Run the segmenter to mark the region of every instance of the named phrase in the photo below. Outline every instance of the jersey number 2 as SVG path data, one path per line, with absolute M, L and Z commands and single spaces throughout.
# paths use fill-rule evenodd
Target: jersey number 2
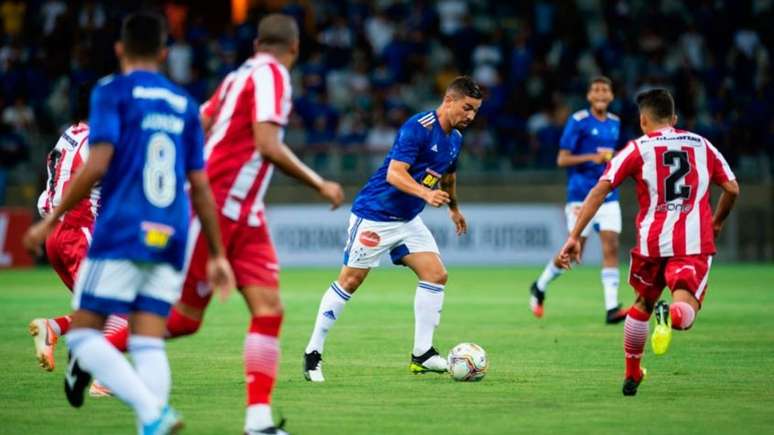
M 668 150 L 663 155 L 663 164 L 673 169 L 669 176 L 665 178 L 665 190 L 664 188 L 666 202 L 670 202 L 679 199 L 687 199 L 690 197 L 691 187 L 683 183 L 686 175 L 690 172 L 691 168 L 687 152 L 676 150 Z
M 151 204 L 159 208 L 166 208 L 174 201 L 176 194 L 176 176 L 175 172 L 176 152 L 175 144 L 169 136 L 162 132 L 157 132 L 151 136 L 148 143 L 145 166 L 143 170 L 143 189 L 146 197 Z

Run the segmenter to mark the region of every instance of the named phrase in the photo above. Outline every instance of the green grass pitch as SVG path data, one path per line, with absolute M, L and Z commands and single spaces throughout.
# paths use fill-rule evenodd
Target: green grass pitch
M 473 341 L 487 349 L 491 364 L 487 377 L 480 383 L 455 383 L 446 375 L 410 375 L 407 368 L 413 337 L 413 299 L 415 279 L 408 269 L 376 269 L 349 303 L 329 337 L 325 354 L 326 383 L 318 385 L 302 380 L 301 358 L 321 295 L 337 271 L 321 269 L 286 269 L 282 276 L 286 318 L 282 332 L 282 360 L 273 408 L 288 418 L 288 429 L 295 434 L 352 434 L 669 433 L 682 434 L 731 433 L 773 433 L 774 417 L 774 266 L 718 265 L 712 270 L 709 292 L 693 330 L 675 334 L 669 354 L 658 359 L 647 348 L 643 365 L 650 371 L 637 396 L 627 399 L 620 394 L 623 372 L 622 325 L 604 326 L 601 291 L 596 268 L 578 268 L 556 281 L 550 290 L 544 319 L 535 320 L 527 309 L 527 288 L 539 270 L 534 268 L 451 268 L 441 325 L 436 333 L 436 346 L 443 353 L 460 341 Z M 69 295 L 50 269 L 0 272 L 0 434 L 134 434 L 131 411 L 116 399 L 89 399 L 81 410 L 70 409 L 61 391 L 66 355 L 65 345 L 58 346 L 56 372 L 47 374 L 37 367 L 26 328 L 32 317 L 56 315 L 68 311 Z M 236 294 L 224 304 L 214 301 L 200 333 L 167 344 L 174 376 L 171 403 L 184 414 L 187 434 L 242 433 L 244 399 L 241 349 L 249 316 L 240 297 Z M 622 302 L 631 303 L 632 292 L 627 285 L 621 289 Z

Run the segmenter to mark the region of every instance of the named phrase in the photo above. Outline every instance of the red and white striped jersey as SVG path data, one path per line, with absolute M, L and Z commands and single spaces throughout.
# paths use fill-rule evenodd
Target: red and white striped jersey
M 668 257 L 701 254 L 714 254 L 716 250 L 714 240 L 710 199 L 710 183 L 720 184 L 736 178 L 725 159 L 711 143 L 697 134 L 669 127 L 651 133 L 632 141 L 610 161 L 600 179 L 610 181 L 615 188 L 629 176 L 635 179 L 637 196 L 640 208 L 636 218 L 637 242 L 634 251 L 646 257 Z
M 84 123 L 79 123 L 69 127 L 61 136 L 47 158 L 47 170 L 48 176 L 46 188 L 39 197 L 38 202 L 39 213 L 44 216 L 52 211 L 61 201 L 64 192 L 74 175 L 89 156 L 89 126 Z M 85 198 L 63 216 L 62 220 L 78 226 L 92 227 L 96 216 L 99 204 L 100 192 L 99 188 L 95 187 L 88 198 Z
M 272 56 L 266 53 L 258 53 L 244 63 L 241 67 L 227 75 L 214 94 L 201 108 L 201 113 L 213 122 L 206 139 L 205 150 L 206 168 L 215 200 L 223 215 L 237 222 L 243 222 L 250 226 L 261 226 L 261 213 L 264 209 L 264 196 L 269 184 L 274 166 L 256 150 L 253 134 L 253 122 L 270 122 L 285 126 L 292 107 L 292 91 L 288 70 Z

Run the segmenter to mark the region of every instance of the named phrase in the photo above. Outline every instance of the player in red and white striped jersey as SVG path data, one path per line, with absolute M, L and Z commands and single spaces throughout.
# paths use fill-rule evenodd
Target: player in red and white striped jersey
M 629 281 L 637 293 L 637 299 L 629 310 L 625 323 L 624 340 L 626 370 L 623 395 L 634 395 L 644 375 L 640 364 L 648 331 L 648 319 L 656 311 L 656 327 L 651 340 L 654 352 L 658 355 L 666 352 L 671 341 L 671 329 L 685 330 L 691 327 L 705 297 L 712 256 L 716 253 L 715 239 L 732 208 L 739 191 L 734 175 L 725 159 L 711 143 L 699 135 L 673 127 L 677 120 L 672 95 L 666 89 L 652 89 L 637 96 L 640 113 L 640 124 L 645 135 L 629 143 L 608 165 L 597 185 L 586 198 L 576 225 L 560 253 L 564 267 L 569 268 L 571 261 L 580 261 L 579 236 L 608 193 L 629 177 L 635 179 L 639 210 L 636 219 L 637 243 L 632 251 Z M 719 185 L 723 190 L 713 215 L 710 202 L 710 184 Z M 670 306 L 659 299 L 664 287 L 671 289 L 673 302 Z
M 316 190 L 336 208 L 343 202 L 343 192 L 339 184 L 325 180 L 301 162 L 283 142 L 283 130 L 291 110 L 291 85 L 288 69 L 295 63 L 299 48 L 298 26 L 290 16 L 270 14 L 259 23 L 255 55 L 226 77 L 209 100 L 200 109 L 206 133 L 205 156 L 207 173 L 220 215 L 220 223 L 223 240 L 239 288 L 251 312 L 252 318 L 244 347 L 247 394 L 245 433 L 286 433 L 273 425 L 269 403 L 276 375 L 279 348 L 277 340 L 283 312 L 278 290 L 278 263 L 266 222 L 264 199 L 274 166 Z M 167 325 L 170 337 L 192 334 L 198 329 L 212 294 L 207 284 L 205 269 L 207 256 L 206 240 L 199 233 L 199 224 L 194 222 L 188 240 L 194 244 L 189 250 L 190 263 L 181 298 L 171 312 Z
M 46 188 L 38 198 L 38 209 L 41 216 L 45 216 L 58 206 L 71 180 L 86 160 L 89 153 L 89 127 L 85 122 L 88 116 L 91 83 L 85 83 L 78 90 L 78 98 L 74 123 L 67 128 L 48 155 L 46 164 L 48 176 Z M 90 195 L 63 216 L 57 226 L 47 238 L 45 244 L 45 251 L 50 263 L 68 289 L 72 290 L 77 272 L 91 242 L 91 233 L 99 205 L 100 191 L 95 187 Z M 29 332 L 33 337 L 39 366 L 51 372 L 55 368 L 54 351 L 58 338 L 68 332 L 71 320 L 69 314 L 49 319 L 39 318 L 30 321 Z M 106 337 L 120 350 L 125 350 L 125 337 L 119 332 L 127 321 L 120 316 L 110 316 L 105 327 Z M 91 389 L 93 395 L 102 390 L 97 386 Z

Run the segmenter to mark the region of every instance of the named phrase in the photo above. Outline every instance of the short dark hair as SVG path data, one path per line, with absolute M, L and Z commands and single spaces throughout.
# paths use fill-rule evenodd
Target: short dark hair
M 460 76 L 455 78 L 447 88 L 446 94 L 455 93 L 459 95 L 482 100 L 483 96 L 480 86 L 469 76 Z
M 670 92 L 664 88 L 655 88 L 639 93 L 635 99 L 639 107 L 640 112 L 648 111 L 652 117 L 658 120 L 670 120 L 675 114 L 675 105 L 674 100 Z
M 284 48 L 288 48 L 294 43 L 299 40 L 299 30 L 298 25 L 293 17 L 283 14 L 276 13 L 267 15 L 259 21 L 258 28 L 258 46 L 274 46 Z
M 167 35 L 166 24 L 163 18 L 158 14 L 151 12 L 137 12 L 129 15 L 123 21 L 121 31 L 121 39 L 126 55 L 132 57 L 149 58 L 156 57 L 165 45 Z
M 593 77 L 589 82 L 588 85 L 588 89 L 590 90 L 594 84 L 600 83 L 603 84 L 607 85 L 611 90 L 612 92 L 613 87 L 613 83 L 611 79 L 609 77 L 602 75 L 601 75 Z

